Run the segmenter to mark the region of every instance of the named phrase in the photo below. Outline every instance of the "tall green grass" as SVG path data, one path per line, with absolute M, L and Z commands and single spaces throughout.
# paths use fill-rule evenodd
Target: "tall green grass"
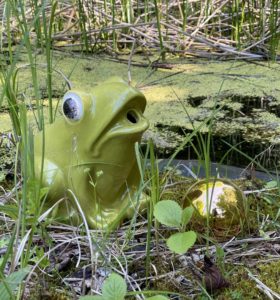
M 221 40 L 239 50 L 247 49 L 253 52 L 259 53 L 265 49 L 264 57 L 276 59 L 279 52 L 279 4 L 277 0 L 268 1 L 258 0 L 243 1 L 239 0 L 229 1 L 190 1 L 183 0 L 177 4 L 162 0 L 146 0 L 142 1 L 118 0 L 93 1 L 77 0 L 73 2 L 73 10 L 68 13 L 76 20 L 68 24 L 67 14 L 64 14 L 66 3 L 57 3 L 53 0 L 49 2 L 43 1 L 41 6 L 37 1 L 31 0 L 17 5 L 15 1 L 10 0 L 5 3 L 5 12 L 7 20 L 7 32 L 11 32 L 12 28 L 8 28 L 13 20 L 20 34 L 28 32 L 30 28 L 34 28 L 37 41 L 37 46 L 46 48 L 46 23 L 52 23 L 56 33 L 65 33 L 70 43 L 82 45 L 80 49 L 86 53 L 90 53 L 102 49 L 112 49 L 116 52 L 123 48 L 131 47 L 131 43 L 124 42 L 124 36 L 132 35 L 137 38 L 146 40 L 146 47 L 160 49 L 160 54 L 163 60 L 167 51 L 182 51 L 178 47 L 185 38 L 180 34 L 180 30 L 186 31 L 190 34 L 201 35 L 210 40 L 217 43 Z M 148 28 L 151 41 L 139 33 L 140 27 L 135 31 L 124 26 L 150 22 Z M 29 28 L 24 14 L 25 9 L 31 7 L 34 24 Z M 164 26 L 163 22 L 175 26 L 177 30 L 177 36 L 169 28 Z M 25 38 L 25 47 L 31 48 L 28 42 L 28 34 Z M 54 16 L 50 10 L 55 7 L 59 8 Z M 48 32 L 50 37 L 54 32 L 50 26 Z M 71 30 L 65 30 L 71 23 Z M 115 27 L 123 24 L 121 28 Z M 209 47 L 206 42 L 205 48 Z M 55 18 L 58 22 L 53 22 Z M 75 14 L 71 15 L 74 10 Z
M 269 42 L 270 47 L 269 48 L 270 58 L 274 60 L 275 59 L 277 58 L 277 52 L 279 49 L 280 34 L 279 27 L 280 11 L 279 13 L 280 6 L 279 1 L 275 0 L 271 0 L 271 12 L 269 18 L 269 31 L 270 35 Z
M 15 186 L 21 185 L 21 189 L 16 191 L 17 206 L 7 206 L 6 211 L 18 217 L 17 219 L 13 236 L 9 243 L 5 259 L 1 261 L 0 272 L 1 278 L 5 278 L 4 270 L 7 266 L 7 262 L 11 260 L 10 274 L 17 274 L 13 273 L 16 269 L 25 270 L 25 267 L 29 265 L 32 254 L 33 235 L 39 233 L 43 192 L 40 185 L 40 180 L 35 175 L 35 163 L 33 135 L 33 124 L 36 124 L 39 130 L 44 131 L 45 120 L 38 78 L 36 58 L 36 52 L 39 48 L 45 53 L 47 69 L 47 85 L 49 104 L 49 122 L 53 122 L 52 85 L 52 52 L 51 43 L 53 23 L 56 6 L 56 2 L 52 0 L 50 17 L 46 17 L 47 2 L 42 2 L 39 6 L 37 1 L 30 2 L 32 9 L 32 19 L 27 19 L 26 15 L 27 5 L 26 1 L 14 1 L 10 0 L 5 2 L 5 12 L 3 25 L 6 29 L 10 62 L 6 67 L 1 69 L 2 89 L 0 101 L 0 107 L 5 100 L 7 105 L 12 122 L 15 140 L 17 141 L 17 154 L 15 168 Z M 21 57 L 23 51 L 27 53 L 28 61 L 32 79 L 33 99 L 24 99 L 24 102 L 18 100 L 18 82 L 19 78 L 17 64 Z M 12 19 L 17 21 L 18 26 L 17 30 L 21 39 L 17 45 L 13 45 L 13 30 L 10 25 Z M 31 121 L 28 115 L 28 103 L 35 101 L 35 105 L 34 114 L 35 120 Z M 9 290 L 9 286 L 7 286 L 7 291 L 11 299 L 15 299 L 13 292 Z M 18 290 L 18 298 L 22 291 L 20 287 Z M 33 31 L 35 34 L 35 38 L 30 36 Z M 21 183 L 17 180 L 21 177 Z
M 161 12 L 159 8 L 159 4 L 161 7 L 161 1 L 157 0 L 154 0 L 155 16 L 156 14 L 157 25 L 158 35 L 160 43 L 160 49 L 161 53 L 160 53 L 162 60 L 165 60 L 165 49 L 163 39 L 161 27 Z
M 147 150 L 148 150 L 150 161 L 150 166 L 148 170 L 148 178 L 150 189 L 150 200 L 147 209 L 147 230 L 146 253 L 146 260 L 145 264 L 146 274 L 146 278 L 148 278 L 151 271 L 151 260 L 150 256 L 151 254 L 152 232 L 152 228 L 155 227 L 155 241 L 158 246 L 158 237 L 157 230 L 158 228 L 156 219 L 153 223 L 153 216 L 154 208 L 156 204 L 160 199 L 160 181 L 158 164 L 154 149 L 154 145 L 153 145 L 152 141 L 149 141 Z M 146 283 L 148 287 L 149 285 L 148 280 Z
M 91 52 L 90 51 L 90 47 L 91 47 L 89 38 L 87 32 L 87 25 L 88 27 L 87 21 L 87 17 L 84 5 L 84 1 L 80 0 L 77 1 L 78 6 L 79 18 L 79 25 L 81 33 L 81 40 L 83 44 L 82 49 L 83 50 L 87 53 Z M 105 13 L 107 10 L 107 8 L 106 1 L 104 1 Z
M 44 43 L 42 46 L 43 50 L 45 50 L 46 61 L 47 67 L 47 92 L 48 96 L 49 116 L 49 122 L 53 124 L 54 118 L 53 104 L 52 97 L 52 72 L 53 74 L 52 65 L 52 37 L 53 29 L 55 14 L 57 6 L 57 2 L 52 0 L 51 5 L 51 10 L 49 18 L 47 18 L 45 10 L 42 11 L 42 22 L 44 39 Z

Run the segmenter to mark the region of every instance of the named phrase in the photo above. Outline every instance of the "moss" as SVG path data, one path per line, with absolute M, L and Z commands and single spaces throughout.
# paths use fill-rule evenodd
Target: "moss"
M 265 299 L 265 294 L 260 291 L 257 287 L 256 282 L 251 279 L 248 275 L 248 271 L 245 267 L 241 266 L 236 267 L 232 266 L 228 266 L 228 269 L 232 271 L 229 276 L 230 278 L 231 286 L 220 293 L 214 298 L 218 300 L 229 299 L 240 299 L 244 300 L 259 299 Z M 280 284 L 279 286 L 280 278 L 280 260 L 264 264 L 257 264 L 250 272 L 259 279 L 266 285 L 275 292 L 279 294 L 280 292 Z
M 16 154 L 15 147 L 7 136 L 0 133 L 0 185 L 6 187 L 10 185 L 10 183 L 13 184 L 13 180 L 14 166 L 15 158 Z M 10 176 L 6 175 L 10 174 Z
M 253 234 L 260 235 L 262 231 L 277 230 L 277 226 L 276 222 L 279 206 L 278 202 L 279 196 L 279 191 L 275 190 L 269 197 L 264 194 L 252 194 L 243 199 L 245 201 L 239 201 L 238 209 L 235 214 L 238 215 L 238 220 L 227 222 L 227 219 L 224 221 L 216 217 L 210 218 L 209 223 L 210 236 L 218 241 L 225 241 L 229 238 L 235 236 L 243 237 Z M 186 194 L 189 189 L 196 181 L 193 179 L 187 179 L 169 171 L 169 173 L 163 174 L 162 185 L 164 188 L 161 194 L 161 199 L 172 199 L 177 201 L 182 205 L 186 206 L 190 204 L 186 198 Z M 243 180 L 232 180 L 233 185 L 234 184 L 242 190 L 257 190 L 262 189 L 265 183 L 258 179 L 252 180 Z M 207 229 L 207 219 L 202 217 L 198 214 L 195 214 L 190 223 L 190 227 L 195 231 L 205 235 Z M 262 223 L 266 216 L 269 216 L 263 226 Z
M 58 288 L 60 284 L 57 284 L 51 283 L 55 285 L 54 286 L 47 289 L 42 285 L 43 286 L 38 286 L 30 291 L 30 295 L 27 299 L 34 300 L 71 300 L 75 299 L 72 294 L 72 293 L 67 292 L 60 288 L 58 290 Z M 46 283 L 47 282 L 43 283 L 46 284 Z

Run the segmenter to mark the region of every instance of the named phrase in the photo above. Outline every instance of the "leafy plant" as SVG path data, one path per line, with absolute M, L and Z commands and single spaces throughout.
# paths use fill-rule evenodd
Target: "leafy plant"
M 167 245 L 170 250 L 178 254 L 182 254 L 186 252 L 189 248 L 193 246 L 195 242 L 197 237 L 195 231 L 185 231 L 186 226 L 189 222 L 192 216 L 194 210 L 192 206 L 187 207 L 183 210 L 178 203 L 172 200 L 162 200 L 155 205 L 154 211 L 154 215 L 157 220 L 162 224 L 171 227 L 177 227 L 180 232 L 171 235 L 167 240 Z
M 11 273 L 8 277 L 4 278 L 3 279 L 1 274 L 0 290 L 1 300 L 9 300 L 12 298 L 13 294 L 13 293 L 19 286 L 27 275 L 31 269 L 28 267 L 21 269 L 18 271 Z
M 80 300 L 124 300 L 127 293 L 127 286 L 125 280 L 119 275 L 115 273 L 112 273 L 105 281 L 102 287 L 102 295 L 90 296 L 86 296 L 80 297 Z M 169 299 L 165 297 L 160 295 L 156 295 L 145 299 L 148 300 L 167 300 Z

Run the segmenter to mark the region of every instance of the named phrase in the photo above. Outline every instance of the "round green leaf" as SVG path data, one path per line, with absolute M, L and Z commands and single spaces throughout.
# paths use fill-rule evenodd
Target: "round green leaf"
M 177 233 L 170 236 L 167 241 L 167 245 L 170 250 L 178 254 L 184 254 L 187 250 L 193 246 L 196 240 L 196 233 L 193 231 L 190 231 L 182 233 Z
M 183 211 L 182 213 L 182 217 L 181 222 L 182 226 L 184 226 L 188 224 L 191 218 L 194 211 L 194 208 L 192 206 L 188 206 L 190 207 L 186 207 Z
M 157 220 L 161 223 L 168 226 L 180 227 L 182 215 L 182 209 L 177 202 L 176 202 L 172 200 L 162 200 L 155 205 L 154 211 L 154 215 Z
M 127 291 L 127 287 L 124 279 L 119 275 L 115 273 L 112 273 L 105 281 L 102 287 L 102 298 L 108 300 L 124 300 Z

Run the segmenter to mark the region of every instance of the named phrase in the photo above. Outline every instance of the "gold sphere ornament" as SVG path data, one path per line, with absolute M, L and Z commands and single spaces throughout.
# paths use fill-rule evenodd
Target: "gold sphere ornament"
M 206 179 L 200 180 L 192 185 L 188 190 L 186 194 L 185 202 L 185 206 L 192 204 L 196 210 L 196 214 L 204 218 L 210 217 L 212 219 L 219 220 L 219 224 L 238 224 L 240 221 L 244 211 L 243 207 L 244 207 L 245 196 L 239 187 L 229 180 L 225 179 Z

